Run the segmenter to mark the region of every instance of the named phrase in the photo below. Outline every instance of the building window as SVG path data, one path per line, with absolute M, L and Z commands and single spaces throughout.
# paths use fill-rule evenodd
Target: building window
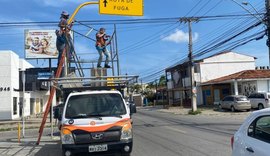
M 207 96 L 211 96 L 211 90 L 205 90 L 205 95 Z
M 230 94 L 230 90 L 227 88 L 223 89 L 222 88 L 222 92 L 223 96 L 226 96 Z
M 13 115 L 17 115 L 17 106 L 18 104 L 17 97 L 13 97 Z
M 194 73 L 200 73 L 200 68 L 199 64 L 195 64 L 194 67 Z

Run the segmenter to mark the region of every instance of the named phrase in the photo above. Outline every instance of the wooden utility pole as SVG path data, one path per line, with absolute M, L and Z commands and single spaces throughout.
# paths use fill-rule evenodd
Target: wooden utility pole
M 266 23 L 265 23 L 267 27 L 267 37 L 268 35 L 267 43 L 266 43 L 268 47 L 269 59 L 269 68 L 270 66 L 270 0 L 266 0 L 266 14 L 267 18 L 266 19 Z
M 190 70 L 190 74 L 191 90 L 191 96 L 192 112 L 197 111 L 197 107 L 196 90 L 197 90 L 195 85 L 194 74 L 194 65 L 192 55 L 193 49 L 192 32 L 192 28 L 191 23 L 192 25 L 192 20 L 188 20 L 189 36 L 189 56 Z
M 189 33 L 189 42 L 188 46 L 189 52 L 188 56 L 189 60 L 190 79 L 190 90 L 191 100 L 192 112 L 197 111 L 197 98 L 196 94 L 197 90 L 194 77 L 194 66 L 192 54 L 193 50 L 192 32 L 192 22 L 194 22 L 198 21 L 198 18 L 182 18 L 181 17 L 180 22 L 183 22 L 188 23 Z

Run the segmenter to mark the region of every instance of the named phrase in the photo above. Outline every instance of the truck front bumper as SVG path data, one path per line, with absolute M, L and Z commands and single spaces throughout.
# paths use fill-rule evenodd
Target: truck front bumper
M 133 144 L 132 140 L 129 141 L 109 142 L 105 143 L 95 144 L 78 144 L 80 145 L 74 144 L 62 144 L 62 152 L 64 152 L 64 156 L 67 151 L 69 151 L 72 155 L 75 154 L 83 153 L 85 154 L 87 153 L 93 155 L 106 155 L 120 153 L 127 154 L 132 152 L 132 148 Z M 108 148 L 109 149 L 105 152 L 89 152 L 89 146 L 94 145 L 101 145 L 99 144 L 103 145 L 106 144 Z M 129 150 L 128 151 L 124 150 L 127 149 L 127 145 Z

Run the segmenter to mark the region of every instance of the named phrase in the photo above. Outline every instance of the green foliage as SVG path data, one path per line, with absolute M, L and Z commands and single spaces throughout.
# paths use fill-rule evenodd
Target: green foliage
M 142 86 L 139 84 L 135 84 L 131 86 L 130 87 L 130 91 L 134 93 L 138 93 L 136 94 L 142 93 Z
M 193 111 L 191 110 L 187 113 L 190 115 L 197 115 L 202 113 L 201 110 L 197 109 L 199 110 Z
M 162 75 L 159 80 L 158 86 L 166 86 L 166 79 L 165 75 Z

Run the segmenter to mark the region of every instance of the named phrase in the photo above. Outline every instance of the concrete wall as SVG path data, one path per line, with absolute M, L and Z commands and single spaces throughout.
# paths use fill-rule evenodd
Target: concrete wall
M 19 85 L 19 83 L 17 82 L 19 77 L 18 76 L 19 73 L 14 71 L 19 68 L 18 57 L 16 54 L 11 51 L 0 51 L 1 56 L 0 57 L 0 91 L 0 98 L 1 102 L 0 109 L 0 120 L 12 119 L 20 117 L 19 116 L 19 105 L 17 105 L 17 114 L 13 115 L 13 96 L 16 96 L 13 90 L 18 89 Z
M 45 111 L 47 103 L 48 103 L 50 92 L 48 91 L 34 91 L 36 92 L 31 92 L 31 95 L 29 99 L 29 106 L 30 104 L 30 98 L 34 98 L 35 100 L 35 102 L 33 108 L 33 113 L 32 115 L 41 113 Z M 53 106 L 57 105 L 56 104 L 56 97 L 55 95 L 52 103 Z M 42 103 L 43 101 L 43 105 Z
M 140 94 L 136 95 L 133 95 L 133 99 L 136 106 L 143 106 L 143 96 Z
M 254 57 L 239 54 L 231 52 L 226 53 L 222 54 L 205 59 L 200 63 L 201 77 L 201 82 L 205 82 L 213 79 L 228 75 L 245 70 L 254 70 L 255 68 L 255 61 Z
M 12 114 L 13 110 L 12 105 L 13 100 L 11 98 L 11 93 L 9 92 L 2 92 L 4 91 L 0 92 L 0 102 L 1 100 L 0 109 L 0 120 L 5 120 L 10 119 L 12 118 Z M 19 114 L 18 110 L 17 111 Z

